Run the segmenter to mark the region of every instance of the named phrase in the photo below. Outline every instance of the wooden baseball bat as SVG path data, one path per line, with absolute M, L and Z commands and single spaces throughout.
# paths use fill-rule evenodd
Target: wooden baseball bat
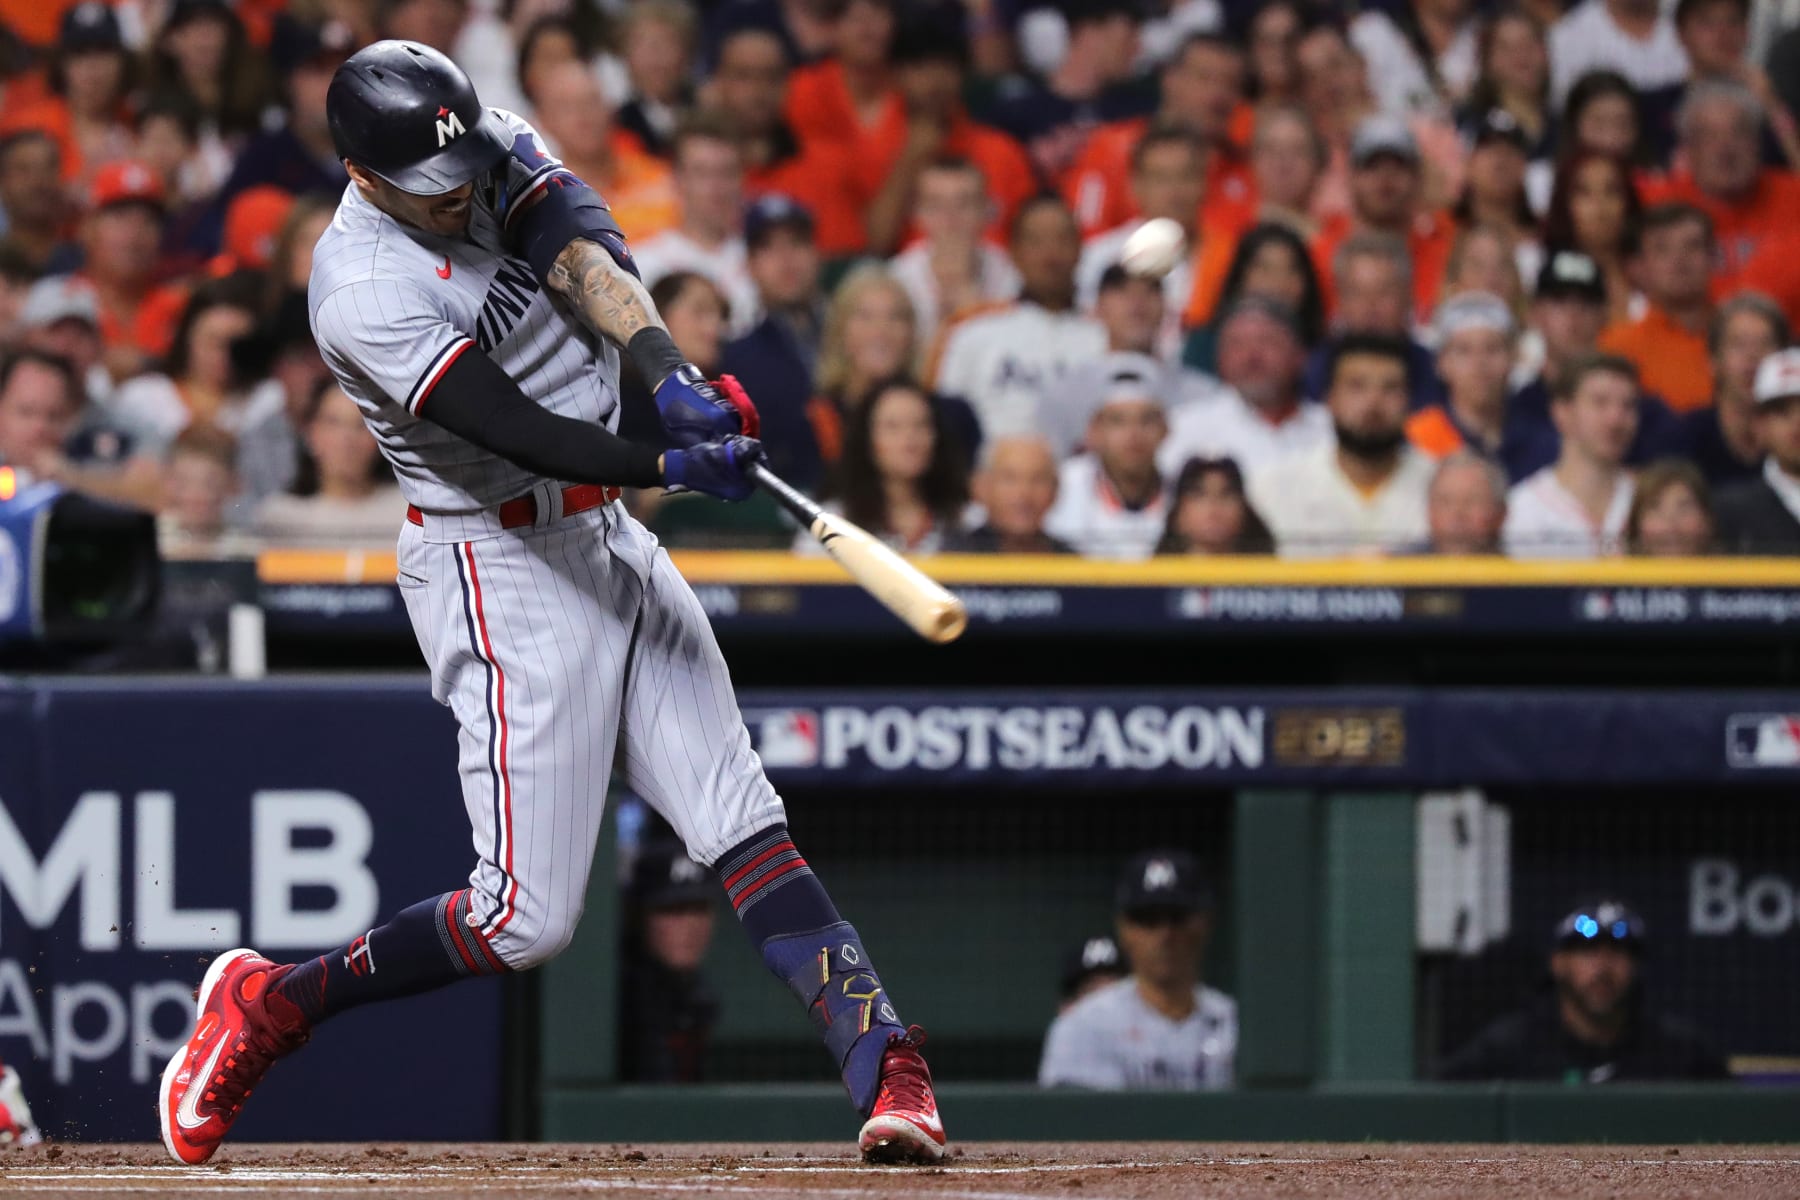
M 748 476 L 772 495 L 861 586 L 923 638 L 934 643 L 947 643 L 957 638 L 967 626 L 967 614 L 960 600 L 855 523 L 826 511 L 760 463 L 749 468 Z

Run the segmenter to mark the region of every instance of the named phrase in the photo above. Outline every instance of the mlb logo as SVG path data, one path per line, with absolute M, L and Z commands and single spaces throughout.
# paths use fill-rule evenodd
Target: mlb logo
M 1211 615 L 1213 608 L 1213 601 L 1211 591 L 1206 589 L 1189 588 L 1181 591 L 1176 597 L 1174 603 L 1176 614 L 1181 617 L 1191 619 L 1204 619 Z
M 1610 594 L 1598 591 L 1584 593 L 1581 599 L 1580 610 L 1583 618 L 1592 621 L 1601 621 L 1609 619 L 1612 615 L 1614 606 Z
M 1737 714 L 1729 718 L 1727 732 L 1727 748 L 1728 764 L 1736 768 L 1800 768 L 1800 714 Z
M 756 732 L 756 749 L 766 768 L 809 768 L 817 766 L 820 758 L 819 741 L 820 722 L 816 711 L 800 709 L 765 710 L 758 714 L 747 714 L 750 718 L 747 722 Z

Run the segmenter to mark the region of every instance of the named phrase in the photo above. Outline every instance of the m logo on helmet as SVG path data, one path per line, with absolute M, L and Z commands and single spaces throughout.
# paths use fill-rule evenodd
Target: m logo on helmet
M 449 140 L 467 132 L 457 113 L 440 106 L 436 127 L 437 138 L 439 147 L 443 148 Z
M 1143 888 L 1149 891 L 1170 889 L 1177 885 L 1177 875 L 1173 864 L 1165 859 L 1153 859 L 1146 865 L 1143 878 Z

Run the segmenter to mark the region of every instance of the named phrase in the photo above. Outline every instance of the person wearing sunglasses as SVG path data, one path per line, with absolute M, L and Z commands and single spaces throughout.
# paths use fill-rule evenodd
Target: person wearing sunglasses
M 1547 961 L 1554 990 L 1525 1007 L 1494 1022 L 1440 1066 L 1439 1078 L 1462 1081 L 1527 1080 L 1558 1081 L 1571 1085 L 1660 1080 L 1721 1080 L 1729 1078 L 1725 1060 L 1707 1038 L 1683 1019 L 1651 1007 L 1646 1000 L 1643 977 L 1648 945 L 1644 919 L 1620 899 L 1602 899 L 1577 906 L 1556 924 Z

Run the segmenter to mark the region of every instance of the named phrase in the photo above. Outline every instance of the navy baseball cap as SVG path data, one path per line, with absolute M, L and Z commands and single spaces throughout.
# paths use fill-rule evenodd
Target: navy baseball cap
M 1577 906 L 1557 923 L 1552 943 L 1556 949 L 1602 945 L 1617 945 L 1635 954 L 1641 954 L 1645 947 L 1646 927 L 1642 918 L 1624 902 L 1615 898 L 1601 898 Z
M 777 229 L 788 229 L 809 240 L 813 238 L 816 226 L 813 215 L 809 209 L 791 196 L 779 193 L 771 193 L 759 197 L 750 204 L 745 214 L 744 235 L 747 246 L 754 249 L 764 242 L 769 234 Z
M 1529 154 L 1529 147 L 1525 131 L 1515 117 L 1505 109 L 1493 108 L 1486 112 L 1474 129 L 1474 144 L 1476 148 L 1497 142 L 1511 145 L 1522 154 Z
M 1060 995 L 1065 999 L 1072 997 L 1088 980 L 1096 976 L 1122 978 L 1130 973 L 1116 942 L 1110 935 L 1098 935 L 1086 939 L 1069 950 L 1064 959 L 1059 979 Z
M 71 8 L 64 14 L 59 31 L 58 46 L 65 53 L 120 50 L 124 48 L 123 36 L 118 19 L 112 8 L 99 0 L 86 0 Z
M 1539 273 L 1534 296 L 1541 299 L 1581 299 L 1597 304 L 1605 304 L 1607 300 L 1605 281 L 1599 263 L 1586 253 L 1575 250 L 1556 250 L 1549 255 Z
M 1129 916 L 1137 912 L 1156 911 L 1200 912 L 1212 908 L 1212 898 L 1203 878 L 1196 858 L 1188 852 L 1177 850 L 1155 850 L 1136 855 L 1126 866 L 1119 880 L 1115 896 L 1117 910 Z
M 632 896 L 646 909 L 663 909 L 711 902 L 716 897 L 718 889 L 711 872 L 705 867 L 689 858 L 684 849 L 678 846 L 659 845 L 646 849 L 638 860 L 632 875 Z
M 271 44 L 271 55 L 281 74 L 290 74 L 297 68 L 308 65 L 334 68 L 350 57 L 357 48 L 357 36 L 345 22 L 333 19 L 318 23 L 301 22 L 283 17 L 276 22 Z

